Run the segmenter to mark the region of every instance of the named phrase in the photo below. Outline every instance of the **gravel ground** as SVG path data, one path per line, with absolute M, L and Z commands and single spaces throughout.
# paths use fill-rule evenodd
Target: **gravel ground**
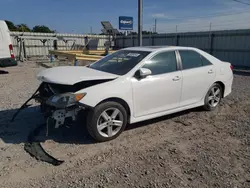
M 55 157 L 66 161 L 61 165 L 56 167 L 46 163 L 37 161 L 24 151 L 23 146 L 31 129 L 44 122 L 35 105 L 23 111 L 12 124 L 8 121 L 19 106 L 33 94 L 39 84 L 34 78 L 36 73 L 43 69 L 33 64 L 22 64 L 21 66 L 6 68 L 9 74 L 0 76 L 0 187 L 15 188 L 38 187 L 156 187 L 250 187 L 250 73 L 237 71 L 234 81 L 232 94 L 224 100 L 214 112 L 205 112 L 198 108 L 152 120 L 143 122 L 128 126 L 127 130 L 115 140 L 104 143 L 95 143 L 86 133 L 85 127 L 80 123 L 68 129 L 60 129 L 45 140 L 42 144 L 46 151 Z

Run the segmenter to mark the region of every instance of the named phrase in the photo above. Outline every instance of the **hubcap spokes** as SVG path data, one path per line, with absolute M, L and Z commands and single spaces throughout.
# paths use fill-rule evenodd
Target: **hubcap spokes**
M 120 110 L 116 108 L 109 108 L 102 112 L 98 119 L 97 124 L 97 129 L 100 135 L 104 136 L 105 137 L 111 137 L 115 135 L 119 132 L 122 127 L 123 123 L 123 116 Z
M 219 87 L 213 87 L 211 90 L 211 91 L 208 98 L 208 102 L 211 107 L 213 107 L 217 106 L 220 101 L 221 96 L 220 94 L 221 92 Z

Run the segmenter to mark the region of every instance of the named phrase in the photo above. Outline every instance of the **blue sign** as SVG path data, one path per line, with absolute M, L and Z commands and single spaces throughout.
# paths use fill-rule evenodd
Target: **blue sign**
M 133 17 L 121 16 L 119 18 L 119 29 L 122 30 L 133 30 Z

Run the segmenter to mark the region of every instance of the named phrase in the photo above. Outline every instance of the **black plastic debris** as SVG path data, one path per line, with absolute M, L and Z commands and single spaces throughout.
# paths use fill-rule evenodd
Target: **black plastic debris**
M 41 125 L 36 128 L 36 129 L 31 132 L 30 133 L 28 137 L 28 143 L 25 143 L 24 148 L 24 150 L 30 154 L 31 156 L 36 158 L 37 160 L 49 163 L 55 166 L 57 166 L 61 165 L 64 161 L 60 160 L 57 159 L 47 153 L 42 147 L 40 143 L 36 138 L 38 136 L 42 129 L 46 127 L 46 124 L 41 124 Z
M 21 106 L 13 116 L 11 120 L 11 122 L 13 122 L 19 113 L 24 109 L 30 106 L 29 104 L 28 106 L 29 100 L 30 102 L 33 98 L 34 99 L 40 95 L 37 94 L 39 90 L 42 85 L 43 84 L 41 84 L 32 96 Z
M 47 137 L 48 135 L 48 129 L 50 128 L 50 124 L 53 124 L 54 126 L 54 123 L 52 119 L 47 119 L 47 122 L 44 124 L 42 124 L 29 133 L 28 139 L 28 143 L 25 143 L 24 148 L 25 151 L 29 153 L 32 157 L 34 157 L 38 160 L 42 161 L 47 162 L 55 166 L 57 166 L 63 163 L 65 161 L 59 160 L 57 159 L 47 153 L 42 147 L 39 140 L 37 140 L 37 137 L 43 128 L 47 128 L 46 135 Z M 28 103 L 33 99 L 39 98 L 39 94 L 37 94 L 39 90 L 42 86 L 42 84 L 41 84 L 32 96 L 19 108 L 13 116 L 11 120 L 11 122 L 13 122 L 19 113 L 24 109 L 30 106 Z
M 0 70 L 0 74 L 9 74 L 9 72 L 8 71 Z

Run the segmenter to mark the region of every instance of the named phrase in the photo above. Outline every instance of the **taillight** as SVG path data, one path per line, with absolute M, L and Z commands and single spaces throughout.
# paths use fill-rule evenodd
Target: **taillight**
M 233 72 L 233 67 L 234 66 L 230 65 L 230 68 Z
M 10 43 L 9 47 L 11 58 L 14 59 L 15 58 L 13 50 L 13 45 L 11 44 Z

